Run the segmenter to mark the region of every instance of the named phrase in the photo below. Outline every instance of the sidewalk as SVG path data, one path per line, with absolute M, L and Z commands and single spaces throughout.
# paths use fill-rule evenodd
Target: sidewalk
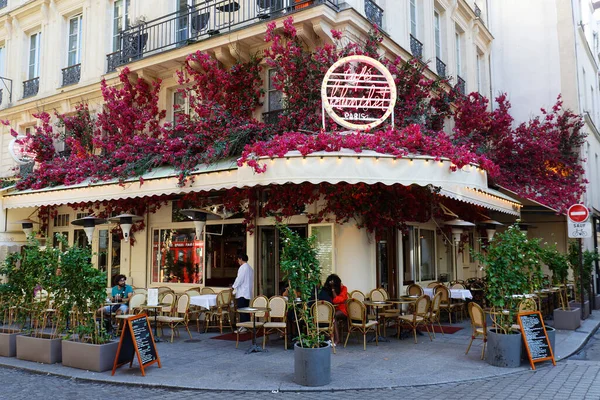
M 251 342 L 242 342 L 235 350 L 235 341 L 215 340 L 211 339 L 216 333 L 200 334 L 192 332 L 193 337 L 202 341 L 185 342 L 189 337 L 185 333 L 173 343 L 165 342 L 157 343 L 157 349 L 163 368 L 153 365 L 146 368 L 146 376 L 142 377 L 136 360 L 132 369 L 127 366 L 120 367 L 112 377 L 111 372 L 97 373 L 65 367 L 60 364 L 48 365 L 19 360 L 15 358 L 0 357 L 0 365 L 73 378 L 106 382 L 165 387 L 212 390 L 291 391 L 366 389 L 427 385 L 475 380 L 530 371 L 526 362 L 520 368 L 512 369 L 493 367 L 480 359 L 482 341 L 476 339 L 468 355 L 464 354 L 470 338 L 470 327 L 467 321 L 452 326 L 460 326 L 464 328 L 453 334 L 436 334 L 436 338 L 431 342 L 426 334 L 418 337 L 419 343 L 415 344 L 412 337 L 400 341 L 390 335 L 387 343 L 367 343 L 367 350 L 363 352 L 362 337 L 352 336 L 346 348 L 338 347 L 337 354 L 332 354 L 332 382 L 327 386 L 316 388 L 307 388 L 293 383 L 293 350 L 284 351 L 282 340 L 272 340 L 267 346 L 268 352 L 244 354 Z M 578 351 L 600 326 L 600 312 L 595 311 L 576 331 L 556 331 L 556 346 L 555 353 L 557 361 L 565 358 Z M 538 367 L 552 367 L 550 363 L 541 363 Z

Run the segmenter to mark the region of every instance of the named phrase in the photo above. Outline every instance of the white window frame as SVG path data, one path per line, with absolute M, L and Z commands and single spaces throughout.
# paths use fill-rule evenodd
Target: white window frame
M 271 73 L 275 73 L 275 69 L 267 69 L 267 111 L 269 112 L 274 111 L 278 111 L 283 110 L 284 106 L 284 94 L 279 90 L 271 86 Z M 271 101 L 270 101 L 272 93 L 279 93 L 280 95 L 280 108 L 272 109 L 271 108 Z
M 115 52 L 121 50 L 120 32 L 121 32 L 129 27 L 129 18 L 130 0 L 116 0 L 113 5 L 113 16 L 112 21 L 113 25 L 112 32 L 112 51 Z M 119 11 L 121 8 L 123 11 L 123 15 L 119 15 Z
M 412 36 L 418 39 L 418 10 L 417 1 L 419 0 L 410 0 L 409 8 L 410 24 L 410 32 Z
M 319 251 L 319 247 L 320 243 L 317 236 L 316 248 L 317 246 L 317 257 L 321 263 L 324 259 L 331 258 L 331 267 L 329 271 L 322 269 L 321 272 L 321 280 L 324 281 L 329 274 L 336 273 L 336 260 L 335 256 L 336 252 L 335 250 L 336 246 L 335 241 L 335 225 L 332 223 L 321 223 L 317 224 L 308 224 L 308 236 L 311 237 L 315 228 L 330 228 L 331 234 L 331 247 L 329 256 L 322 256 Z
M 457 30 L 455 33 L 455 37 L 456 57 L 456 72 L 457 76 L 461 76 L 463 79 L 465 78 L 460 75 L 462 74 L 462 52 L 461 45 L 462 37 L 461 33 Z
M 424 227 L 419 227 L 415 226 L 413 231 L 414 239 L 413 241 L 414 261 L 416 269 L 416 277 L 415 281 L 418 282 L 429 281 L 430 279 L 422 280 L 422 262 L 421 255 L 422 251 L 421 240 L 421 231 L 427 231 L 432 232 L 433 241 L 432 246 L 430 250 L 432 252 L 433 272 L 433 280 L 435 280 L 438 275 L 437 254 L 437 236 L 435 233 L 435 229 L 432 229 Z
M 440 13 L 436 10 L 434 10 L 434 33 L 435 47 L 436 57 L 441 60 L 443 60 L 442 53 L 442 46 L 441 23 L 441 17 Z
M 482 77 L 483 67 L 482 69 L 483 54 L 482 54 L 478 51 L 476 54 L 476 67 L 477 89 L 478 93 L 482 94 L 482 84 L 483 82 Z
M 67 48 L 67 66 L 70 67 L 81 63 L 82 43 L 82 34 L 83 14 L 79 14 L 68 19 L 68 25 Z M 71 49 L 71 39 L 74 38 L 76 44 L 74 49 Z M 77 28 L 75 32 L 73 30 L 73 23 L 77 20 Z M 74 54 L 74 58 L 70 57 Z
M 29 35 L 28 40 L 28 80 L 39 78 L 40 72 L 40 66 L 41 44 L 41 31 Z M 35 40 L 34 46 L 33 48 L 32 40 Z

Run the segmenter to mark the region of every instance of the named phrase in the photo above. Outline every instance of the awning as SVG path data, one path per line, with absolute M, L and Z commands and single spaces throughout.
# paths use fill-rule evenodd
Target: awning
M 267 165 L 265 173 L 257 173 L 247 165 L 238 167 L 234 159 L 200 167 L 191 173 L 194 181 L 178 187 L 177 173 L 171 168 L 160 168 L 143 176 L 144 183 L 140 184 L 139 179 L 132 179 L 122 184 L 115 182 L 83 183 L 71 186 L 62 186 L 37 190 L 14 191 L 3 195 L 4 208 L 16 208 L 132 198 L 224 189 L 287 184 L 314 183 L 328 183 L 335 184 L 343 182 L 351 184 L 362 183 L 371 184 L 382 183 L 386 185 L 400 184 L 405 186 L 416 185 L 438 187 L 442 195 L 494 210 L 518 216 L 520 203 L 512 198 L 487 188 L 487 172 L 476 165 L 469 165 L 453 170 L 451 161 L 447 159 L 436 160 L 427 156 L 408 156 L 398 159 L 392 156 L 371 151 L 355 152 L 350 149 L 337 152 L 317 152 L 304 156 L 299 151 L 291 151 L 281 158 L 260 157 L 258 161 Z

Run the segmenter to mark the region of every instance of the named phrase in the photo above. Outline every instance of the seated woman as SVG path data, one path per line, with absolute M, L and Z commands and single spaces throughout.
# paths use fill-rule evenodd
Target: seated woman
M 348 299 L 348 294 L 347 287 L 343 285 L 339 276 L 335 274 L 331 274 L 326 280 L 324 288 L 329 294 L 336 309 L 334 326 L 335 344 L 339 344 L 340 341 L 338 324 L 338 320 L 347 320 L 347 315 L 346 302 Z

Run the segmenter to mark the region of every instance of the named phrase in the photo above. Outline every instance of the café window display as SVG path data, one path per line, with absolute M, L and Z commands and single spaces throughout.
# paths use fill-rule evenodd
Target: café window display
M 176 283 L 199 284 L 203 284 L 204 248 L 204 240 L 195 240 L 195 228 L 185 228 L 181 229 L 154 229 L 152 237 L 152 283 Z

